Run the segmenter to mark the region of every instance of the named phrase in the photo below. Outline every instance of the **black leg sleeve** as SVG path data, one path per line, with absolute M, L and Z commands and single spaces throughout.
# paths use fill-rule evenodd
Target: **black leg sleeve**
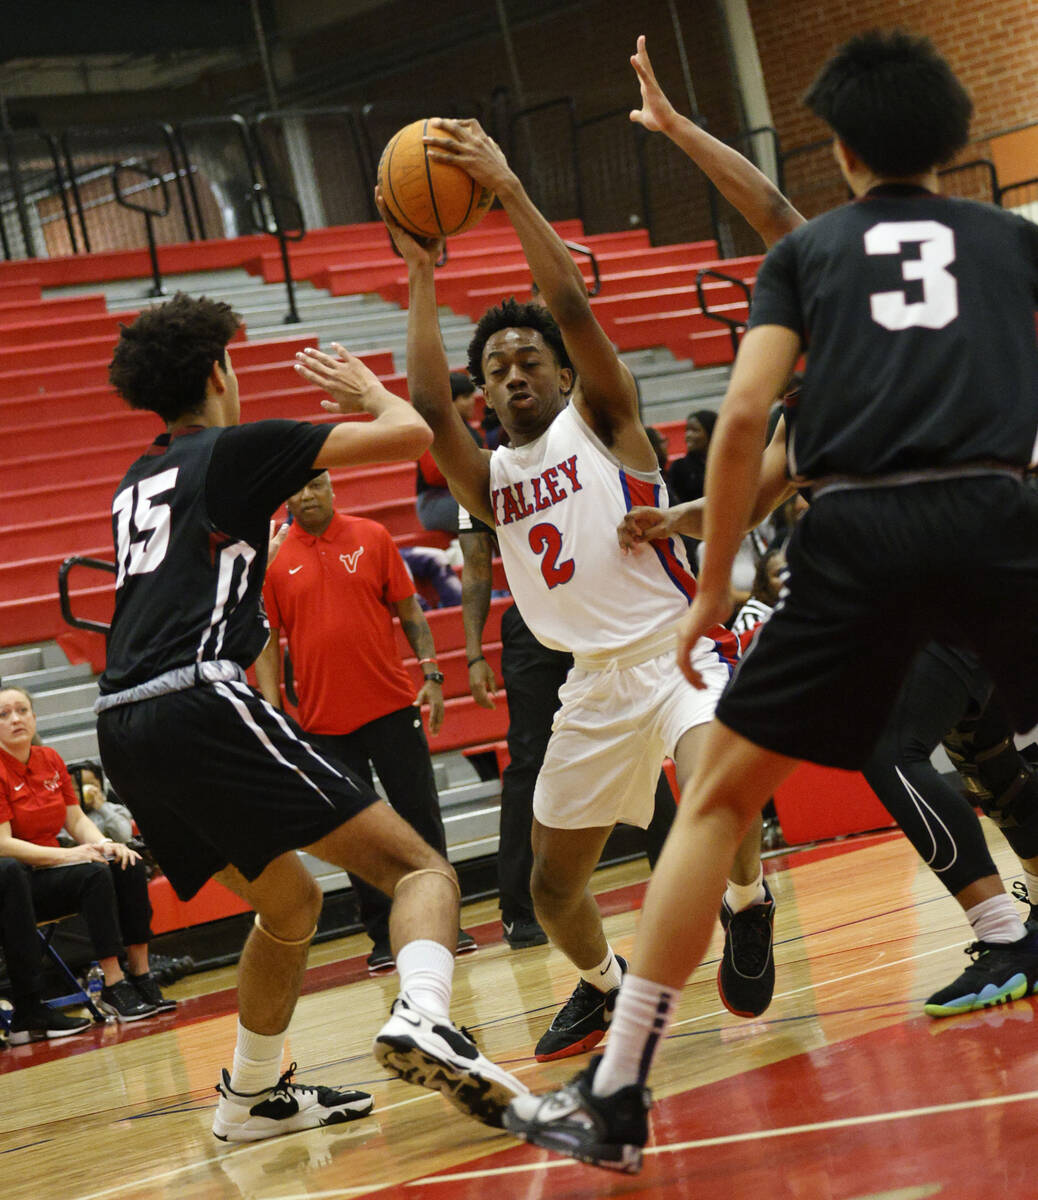
M 863 773 L 870 786 L 926 863 L 953 896 L 980 878 L 997 873 L 974 809 L 962 794 L 943 780 L 929 759 L 944 733 L 960 719 L 970 703 L 970 690 L 961 677 L 940 657 L 925 649 L 914 659 L 887 724 Z

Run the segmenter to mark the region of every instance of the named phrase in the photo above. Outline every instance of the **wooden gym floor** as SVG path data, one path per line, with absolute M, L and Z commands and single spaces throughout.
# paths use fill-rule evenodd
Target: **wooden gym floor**
M 776 897 L 777 995 L 764 1019 L 742 1021 L 722 1009 L 714 985 L 721 932 L 688 987 L 654 1074 L 653 1137 L 641 1175 L 628 1178 L 556 1159 L 460 1116 L 438 1096 L 380 1076 L 369 1046 L 396 992 L 396 975 L 370 979 L 365 969 L 366 940 L 358 936 L 316 947 L 287 1047 L 301 1082 L 360 1085 L 376 1097 L 371 1118 L 237 1148 L 214 1140 L 210 1131 L 219 1067 L 230 1064 L 235 1028 L 233 970 L 188 977 L 168 991 L 182 1003 L 176 1013 L 132 1026 L 103 1026 L 62 1042 L 9 1048 L 0 1055 L 0 1177 L 5 1200 L 295 1200 L 368 1196 L 417 1200 L 572 1200 L 615 1195 L 705 1200 L 910 1200 L 1038 1197 L 1038 997 L 979 1014 L 934 1023 L 920 1012 L 924 997 L 961 971 L 969 932 L 961 914 L 898 833 L 858 838 L 769 860 L 769 883 Z M 485 1051 L 539 1091 L 565 1080 L 584 1059 L 537 1065 L 531 1047 L 575 982 L 571 967 L 552 947 L 508 951 L 491 901 L 467 907 L 462 920 L 480 943 L 479 951 L 458 961 L 455 977 L 454 1019 L 472 1028 Z M 631 947 L 646 871 L 642 862 L 600 871 L 595 879 L 611 942 L 621 953 Z M 994 834 L 996 861 L 1009 879 L 1019 867 Z

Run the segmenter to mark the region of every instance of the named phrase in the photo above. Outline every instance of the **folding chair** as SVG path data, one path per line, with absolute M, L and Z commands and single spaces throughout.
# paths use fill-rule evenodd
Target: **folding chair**
M 68 981 L 73 990 L 69 993 L 46 1001 L 49 1006 L 57 1008 L 80 1004 L 88 1009 L 95 1022 L 104 1023 L 106 1018 L 53 945 L 53 937 L 60 922 L 75 914 L 65 915 L 37 923 L 37 932 L 42 944 L 42 949 Z

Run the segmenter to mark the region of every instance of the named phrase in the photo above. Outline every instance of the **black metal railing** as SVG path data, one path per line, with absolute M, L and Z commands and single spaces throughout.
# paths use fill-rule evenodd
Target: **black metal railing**
M 117 566 L 113 563 L 89 557 L 79 556 L 72 556 L 63 560 L 58 573 L 58 587 L 60 607 L 63 619 L 71 626 L 78 629 L 107 634 L 110 627 L 108 623 L 75 616 L 72 611 L 68 581 L 68 577 L 73 568 L 80 567 L 103 571 L 112 575 L 117 575 Z
M 159 173 L 146 160 L 129 159 L 113 164 L 111 169 L 112 185 L 116 201 L 120 206 L 143 215 L 145 223 L 147 244 L 152 271 L 153 285 L 146 295 L 154 299 L 165 295 L 159 265 L 154 227 L 155 219 L 168 216 L 171 205 L 171 198 L 165 177 Z M 146 198 L 150 194 L 160 196 L 159 203 L 149 204 Z M 139 177 L 137 183 L 127 187 L 126 179 L 134 175 Z
M 734 285 L 742 291 L 747 305 L 747 316 L 752 294 L 750 287 L 744 280 L 712 268 L 702 268 L 696 273 L 695 283 L 697 298 L 702 315 L 726 326 L 731 340 L 733 355 L 737 353 L 741 334 L 746 330 L 746 319 L 737 319 L 725 314 L 712 310 L 708 305 L 704 287 L 704 280 L 710 278 Z

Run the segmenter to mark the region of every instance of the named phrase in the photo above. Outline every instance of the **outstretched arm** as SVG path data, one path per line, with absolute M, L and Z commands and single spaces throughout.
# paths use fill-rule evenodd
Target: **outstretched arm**
M 415 409 L 427 422 L 433 433 L 432 452 L 437 465 L 447 480 L 452 494 L 465 509 L 487 523 L 492 523 L 489 489 L 489 454 L 476 444 L 452 401 L 449 378 L 449 367 L 440 332 L 433 267 L 441 249 L 438 242 L 423 244 L 395 222 L 385 205 L 380 194 L 376 192 L 376 202 L 392 238 L 407 265 L 409 288 L 407 359 L 408 386 Z
M 749 330 L 739 348 L 729 385 L 713 434 L 707 461 L 704 532 L 705 549 L 695 601 L 679 625 L 678 666 L 696 687 L 704 686 L 689 657 L 696 641 L 711 627 L 726 620 L 731 611 L 730 584 L 731 569 L 738 547 L 750 522 L 759 489 L 768 414 L 775 397 L 788 378 L 802 347 L 798 333 L 780 325 L 760 325 Z
M 662 132 L 689 157 L 757 232 L 768 247 L 806 220 L 762 172 L 740 153 L 712 136 L 693 122 L 676 111 L 657 81 L 649 57 L 644 36 L 638 37 L 636 54 L 629 59 L 638 77 L 642 98 L 642 107 L 631 111 L 630 119 L 649 130 Z
M 369 422 L 340 423 L 332 430 L 312 465 L 318 469 L 358 464 L 419 458 L 431 442 L 431 432 L 423 419 L 408 402 L 388 391 L 366 364 L 337 343 L 332 343 L 336 356 L 309 347 L 296 355 L 295 370 L 305 379 L 329 393 L 330 399 L 321 402 L 326 411 L 341 414 L 366 413 L 374 419 Z
M 454 121 L 442 119 L 435 122 L 436 132 L 425 138 L 432 159 L 460 166 L 483 186 L 495 190 L 515 229 L 544 301 L 559 326 L 580 384 L 577 402 L 584 417 L 623 460 L 643 469 L 652 469 L 655 458 L 638 416 L 638 398 L 634 381 L 593 314 L 583 276 L 561 239 L 531 200 L 500 149 L 475 120 Z
M 667 509 L 637 506 L 626 513 L 617 530 L 619 546 L 626 553 L 646 542 L 679 534 L 703 540 L 704 532 L 705 496 Z M 781 417 L 762 457 L 758 490 L 746 532 L 755 527 L 796 492 L 796 485 L 789 479 L 786 467 L 786 431 L 785 418 Z

